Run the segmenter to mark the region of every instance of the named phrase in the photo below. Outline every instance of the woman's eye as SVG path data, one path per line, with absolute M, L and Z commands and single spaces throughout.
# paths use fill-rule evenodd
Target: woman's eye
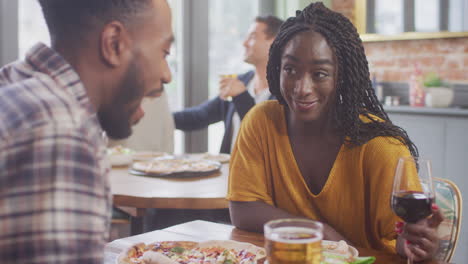
M 314 75 L 315 77 L 319 79 L 324 79 L 322 78 L 328 77 L 328 74 L 324 72 L 316 72 Z
M 290 67 L 284 67 L 284 72 L 290 75 L 296 74 L 296 72 L 294 68 Z

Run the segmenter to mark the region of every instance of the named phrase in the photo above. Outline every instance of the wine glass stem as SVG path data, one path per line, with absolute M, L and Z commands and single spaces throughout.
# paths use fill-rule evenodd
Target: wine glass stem
M 407 259 L 407 264 L 413 264 L 413 262 L 411 258 L 409 256 Z

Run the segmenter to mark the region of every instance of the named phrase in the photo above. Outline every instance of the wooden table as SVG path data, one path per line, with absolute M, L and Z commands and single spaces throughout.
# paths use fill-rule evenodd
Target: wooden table
M 116 240 L 106 245 L 105 252 L 105 259 L 104 264 L 116 264 L 116 260 L 119 254 L 128 247 L 136 243 L 141 242 L 151 243 L 156 241 L 173 240 L 203 241 L 208 240 L 233 240 L 241 242 L 248 242 L 263 247 L 264 243 L 264 238 L 262 234 L 243 231 L 232 226 L 204 221 L 198 220 L 174 226 L 164 229 L 122 239 Z M 398 256 L 380 252 L 370 249 L 358 248 L 360 256 L 375 256 L 377 259 L 376 264 L 405 264 L 406 260 Z
M 226 199 L 229 170 L 229 164 L 223 164 L 220 171 L 209 176 L 186 178 L 163 178 L 136 176 L 129 173 L 127 168 L 112 169 L 110 173 L 110 181 L 114 205 L 122 209 L 132 216 L 132 234 L 136 234 L 141 233 L 142 227 L 142 218 L 145 214 L 147 208 L 172 209 L 221 209 L 228 208 L 228 202 Z

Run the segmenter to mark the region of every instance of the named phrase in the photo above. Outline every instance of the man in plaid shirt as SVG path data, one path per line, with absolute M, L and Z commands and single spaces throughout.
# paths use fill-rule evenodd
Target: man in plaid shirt
M 106 134 L 113 138 L 120 139 L 131 135 L 131 125 L 137 122 L 144 114 L 140 106 L 143 97 L 157 97 L 162 93 L 164 84 L 170 81 L 171 76 L 166 59 L 173 39 L 170 8 L 165 0 L 40 0 L 52 41 L 52 48 L 39 43 L 31 49 L 24 60 L 15 62 L 0 69 L 0 263 L 102 263 L 104 246 L 107 239 L 111 208 L 111 197 L 107 175 L 108 167 L 105 163 Z

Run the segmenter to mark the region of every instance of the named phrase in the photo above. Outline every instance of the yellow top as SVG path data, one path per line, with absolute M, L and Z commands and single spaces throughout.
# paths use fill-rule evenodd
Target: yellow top
M 388 137 L 376 137 L 360 147 L 341 146 L 327 181 L 320 193 L 316 196 L 311 192 L 301 174 L 292 151 L 287 131 L 284 109 L 277 101 L 268 101 L 253 108 L 243 120 L 241 129 L 231 158 L 229 186 L 227 199 L 231 201 L 263 201 L 294 214 L 327 223 L 357 246 L 395 252 L 396 232 L 395 234 L 395 222 L 400 220 L 391 209 L 391 198 L 395 168 L 400 156 L 410 156 L 408 148 L 395 139 Z

